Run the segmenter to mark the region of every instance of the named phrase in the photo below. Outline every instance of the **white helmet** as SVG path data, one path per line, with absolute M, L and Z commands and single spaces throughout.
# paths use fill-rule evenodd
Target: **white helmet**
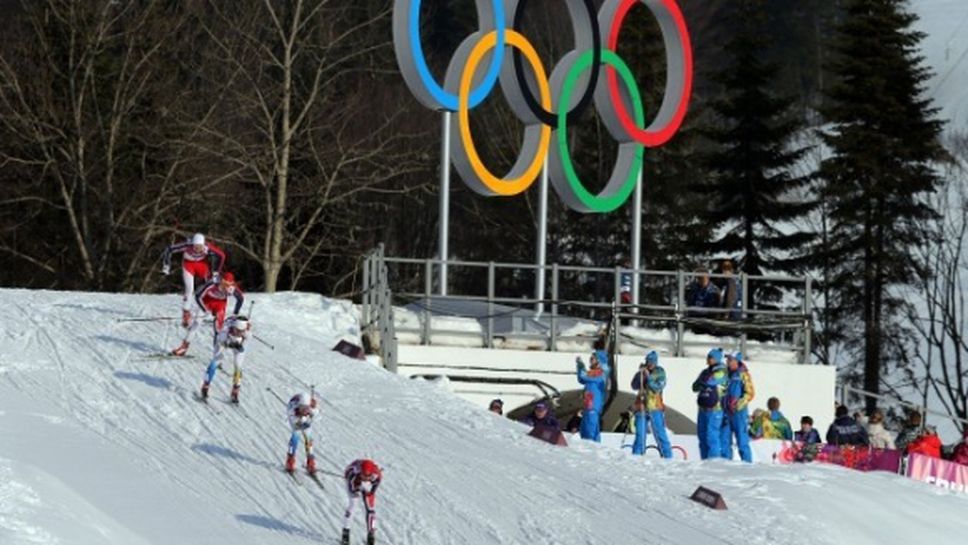
M 311 400 L 309 395 L 305 393 L 300 393 L 297 397 L 297 407 L 307 407 L 311 405 Z
M 205 236 L 201 233 L 197 233 L 193 235 L 192 240 L 192 244 L 195 245 L 204 245 L 206 242 Z
M 243 332 L 249 329 L 250 325 L 248 318 L 245 316 L 240 315 L 232 318 L 228 325 L 230 330 L 235 329 Z

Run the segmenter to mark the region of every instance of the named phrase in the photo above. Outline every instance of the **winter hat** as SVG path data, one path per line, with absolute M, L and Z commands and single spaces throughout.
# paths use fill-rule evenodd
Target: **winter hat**
M 548 408 L 547 404 L 543 401 L 538 403 L 535 406 L 535 411 L 542 410 L 547 410 Z
M 744 362 L 743 355 L 740 351 L 738 351 L 724 356 L 728 359 L 734 360 L 738 362 L 743 363 Z
M 713 359 L 716 364 L 723 364 L 723 350 L 720 348 L 715 348 L 708 351 L 707 358 Z
M 192 240 L 192 244 L 195 245 L 204 245 L 206 242 L 205 236 L 201 233 L 197 233 L 193 235 Z
M 653 350 L 648 353 L 645 358 L 645 363 L 648 364 L 652 363 L 653 364 L 657 364 L 659 359 L 658 356 L 657 352 Z

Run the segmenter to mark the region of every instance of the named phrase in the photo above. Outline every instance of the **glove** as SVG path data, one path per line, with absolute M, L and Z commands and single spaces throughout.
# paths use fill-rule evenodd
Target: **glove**
M 170 274 L 170 265 L 163 265 L 162 270 L 161 269 L 162 274 L 167 276 L 168 275 Z
M 370 494 L 372 490 L 373 483 L 369 481 L 362 481 L 361 479 L 360 487 L 361 491 L 365 494 Z
M 576 369 L 579 371 L 583 370 L 585 366 L 584 363 L 580 357 L 577 357 L 575 361 L 576 361 Z
M 220 280 L 220 273 L 217 271 L 216 271 L 212 273 L 212 281 L 216 283 L 218 283 Z

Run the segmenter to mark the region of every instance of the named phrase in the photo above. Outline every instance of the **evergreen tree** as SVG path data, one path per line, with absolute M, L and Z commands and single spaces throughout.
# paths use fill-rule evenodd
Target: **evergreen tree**
M 724 89 L 723 96 L 712 102 L 711 108 L 721 121 L 704 132 L 714 145 L 714 149 L 706 158 L 711 174 L 709 181 L 698 187 L 708 202 L 704 218 L 717 235 L 706 245 L 710 252 L 739 258 L 740 269 L 751 276 L 772 272 L 791 272 L 797 268 L 797 262 L 790 258 L 791 252 L 807 243 L 814 235 L 797 229 L 795 223 L 814 206 L 804 198 L 802 189 L 809 182 L 809 177 L 798 175 L 794 169 L 806 150 L 795 145 L 794 140 L 803 125 L 802 120 L 790 112 L 795 99 L 776 95 L 772 91 L 780 71 L 777 65 L 767 63 L 763 58 L 768 48 L 764 30 L 765 15 L 762 0 L 744 0 L 737 6 L 735 32 L 725 48 L 731 60 L 716 77 Z M 759 285 L 748 294 L 751 307 L 756 299 L 777 300 L 779 292 L 774 286 Z
M 917 17 L 904 11 L 903 0 L 848 0 L 845 17 L 836 31 L 832 72 L 837 82 L 828 88 L 822 113 L 828 126 L 820 135 L 832 154 L 821 164 L 822 190 L 829 211 L 827 240 L 817 256 L 831 266 L 831 289 L 837 293 L 837 301 L 827 303 L 830 322 L 848 338 L 845 348 L 857 359 L 863 354 L 863 389 L 878 393 L 888 364 L 904 364 L 907 332 L 900 322 L 906 303 L 896 292 L 898 287 L 912 284 L 921 265 L 914 256 L 915 247 L 923 240 L 919 224 L 935 216 L 923 197 L 934 190 L 938 181 L 932 164 L 945 156 L 938 140 L 942 125 L 923 93 L 928 74 L 916 49 L 923 35 L 909 29 Z M 876 400 L 870 397 L 865 404 L 870 411 L 876 406 Z

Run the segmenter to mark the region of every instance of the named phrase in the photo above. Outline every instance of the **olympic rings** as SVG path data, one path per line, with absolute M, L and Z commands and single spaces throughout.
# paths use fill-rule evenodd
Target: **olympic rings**
M 640 129 L 628 115 L 626 106 L 617 84 L 615 70 L 607 68 L 606 73 L 609 108 L 601 108 L 606 102 L 600 94 L 596 96 L 596 102 L 607 126 L 617 123 L 622 127 L 622 132 L 649 147 L 658 147 L 670 140 L 678 130 L 684 119 L 691 94 L 693 73 L 693 62 L 691 44 L 684 18 L 675 0 L 607 0 L 599 13 L 599 21 L 603 28 L 609 28 L 607 43 L 609 49 L 616 51 L 620 30 L 629 10 L 638 2 L 644 3 L 658 20 L 665 44 L 667 64 L 667 77 L 665 94 L 657 117 L 647 129 Z M 616 131 L 612 131 L 613 137 L 620 138 Z
M 448 65 L 442 88 L 430 73 L 421 48 L 419 27 L 420 0 L 395 0 L 393 23 L 395 51 L 400 70 L 409 89 L 422 104 L 431 109 L 458 112 L 459 131 L 451 131 L 451 161 L 469 188 L 486 196 L 509 196 L 525 191 L 536 178 L 546 157 L 549 177 L 557 193 L 568 206 L 581 212 L 609 212 L 621 206 L 633 191 L 640 172 L 645 147 L 657 147 L 669 141 L 680 128 L 686 114 L 692 90 L 693 64 L 691 45 L 685 21 L 676 0 L 605 0 L 595 19 L 592 0 L 565 0 L 575 33 L 575 47 L 553 67 L 549 81 L 533 46 L 518 30 L 527 0 L 475 0 L 480 28 L 461 42 Z M 655 119 L 646 127 L 640 94 L 628 66 L 615 53 L 621 28 L 630 9 L 639 1 L 648 8 L 659 23 L 666 51 L 667 73 L 664 97 Z M 497 178 L 484 166 L 476 150 L 469 127 L 469 112 L 485 99 L 498 81 L 512 111 L 525 126 L 523 146 L 515 163 L 504 179 Z M 567 125 L 584 110 L 593 99 L 600 119 L 619 144 L 618 159 L 603 192 L 592 195 L 577 177 L 567 145 Z M 534 97 L 521 58 L 523 53 L 539 90 L 540 102 Z M 493 48 L 486 73 L 478 74 L 478 66 Z M 579 84 L 585 88 L 580 96 L 574 93 Z M 549 145 L 553 135 L 558 145 Z M 505 55 L 505 47 L 511 47 L 510 55 Z M 623 79 L 620 87 L 616 73 Z
M 509 174 L 510 179 L 502 181 L 494 176 L 482 163 L 475 148 L 469 125 L 469 94 L 476 68 L 482 56 L 497 45 L 497 33 L 493 31 L 486 35 L 471 52 L 461 77 L 458 109 L 460 135 L 467 159 L 476 179 L 472 178 L 474 182 L 480 182 L 487 190 L 481 191 L 479 187 L 474 189 L 483 192 L 489 190 L 492 195 L 512 196 L 525 191 L 533 182 L 539 174 L 550 144 L 551 128 L 546 126 L 540 126 L 536 149 L 527 134 L 529 130 L 534 133 L 533 126 L 526 129 L 526 142 L 525 149 L 534 148 L 533 159 L 528 163 L 524 162 L 527 155 L 523 153 Z M 542 108 L 551 108 L 551 93 L 541 61 L 532 45 L 524 36 L 512 30 L 506 30 L 507 44 L 523 52 L 534 70 L 540 91 Z
M 564 82 L 557 127 L 557 155 L 549 164 L 563 169 L 563 176 L 571 188 L 569 192 L 556 187 L 557 191 L 571 208 L 583 212 L 610 212 L 620 207 L 634 190 L 638 180 L 638 175 L 642 167 L 644 147 L 638 142 L 627 142 L 619 145 L 619 159 L 605 188 L 599 195 L 592 195 L 584 186 L 578 177 L 570 157 L 567 138 L 567 111 L 564 107 L 568 102 L 577 80 L 581 72 L 593 66 L 593 51 L 586 51 L 569 72 Z M 613 66 L 619 73 L 632 96 L 636 122 L 639 126 L 644 124 L 644 112 L 636 81 L 627 65 L 617 54 L 609 50 L 603 50 L 601 61 L 607 65 Z M 560 180 L 562 176 L 553 176 L 552 180 Z M 627 172 L 623 180 L 622 171 Z
M 591 65 L 597 67 L 601 61 L 601 32 L 596 20 L 595 9 L 592 0 L 582 0 L 585 10 L 584 15 L 586 26 L 574 25 L 576 50 L 568 53 L 555 69 L 562 67 L 566 75 L 574 65 L 572 58 L 580 55 L 582 48 L 590 48 L 594 56 Z M 537 103 L 525 78 L 519 53 L 513 51 L 514 73 L 517 88 L 510 92 L 519 92 L 528 109 L 545 125 L 556 126 L 557 115 L 548 111 Z M 598 80 L 599 70 L 591 70 L 590 80 L 586 85 L 586 90 L 579 101 L 569 113 L 569 121 L 573 121 L 590 105 Z M 527 0 L 516 0 L 517 4 L 513 16 L 513 29 L 519 28 Z M 573 22 L 576 20 L 575 0 L 568 0 L 566 4 Z M 558 79 L 553 72 L 552 81 Z M 591 29 L 590 37 L 586 29 Z M 580 12 L 577 18 L 582 17 Z
M 428 108 L 456 111 L 458 107 L 458 97 L 440 86 L 436 81 L 427 66 L 420 39 L 419 19 L 421 0 L 395 1 L 393 16 L 393 27 L 395 52 L 399 66 L 407 84 L 418 100 Z M 496 52 L 483 82 L 471 95 L 470 102 L 472 108 L 480 104 L 492 91 L 498 79 L 503 59 L 505 20 L 503 0 L 476 0 L 478 18 L 485 27 L 473 34 L 461 44 L 455 57 L 464 56 L 462 64 L 466 63 L 466 49 L 476 43 L 489 30 L 497 30 L 497 41 Z M 465 55 L 459 55 L 463 47 Z

